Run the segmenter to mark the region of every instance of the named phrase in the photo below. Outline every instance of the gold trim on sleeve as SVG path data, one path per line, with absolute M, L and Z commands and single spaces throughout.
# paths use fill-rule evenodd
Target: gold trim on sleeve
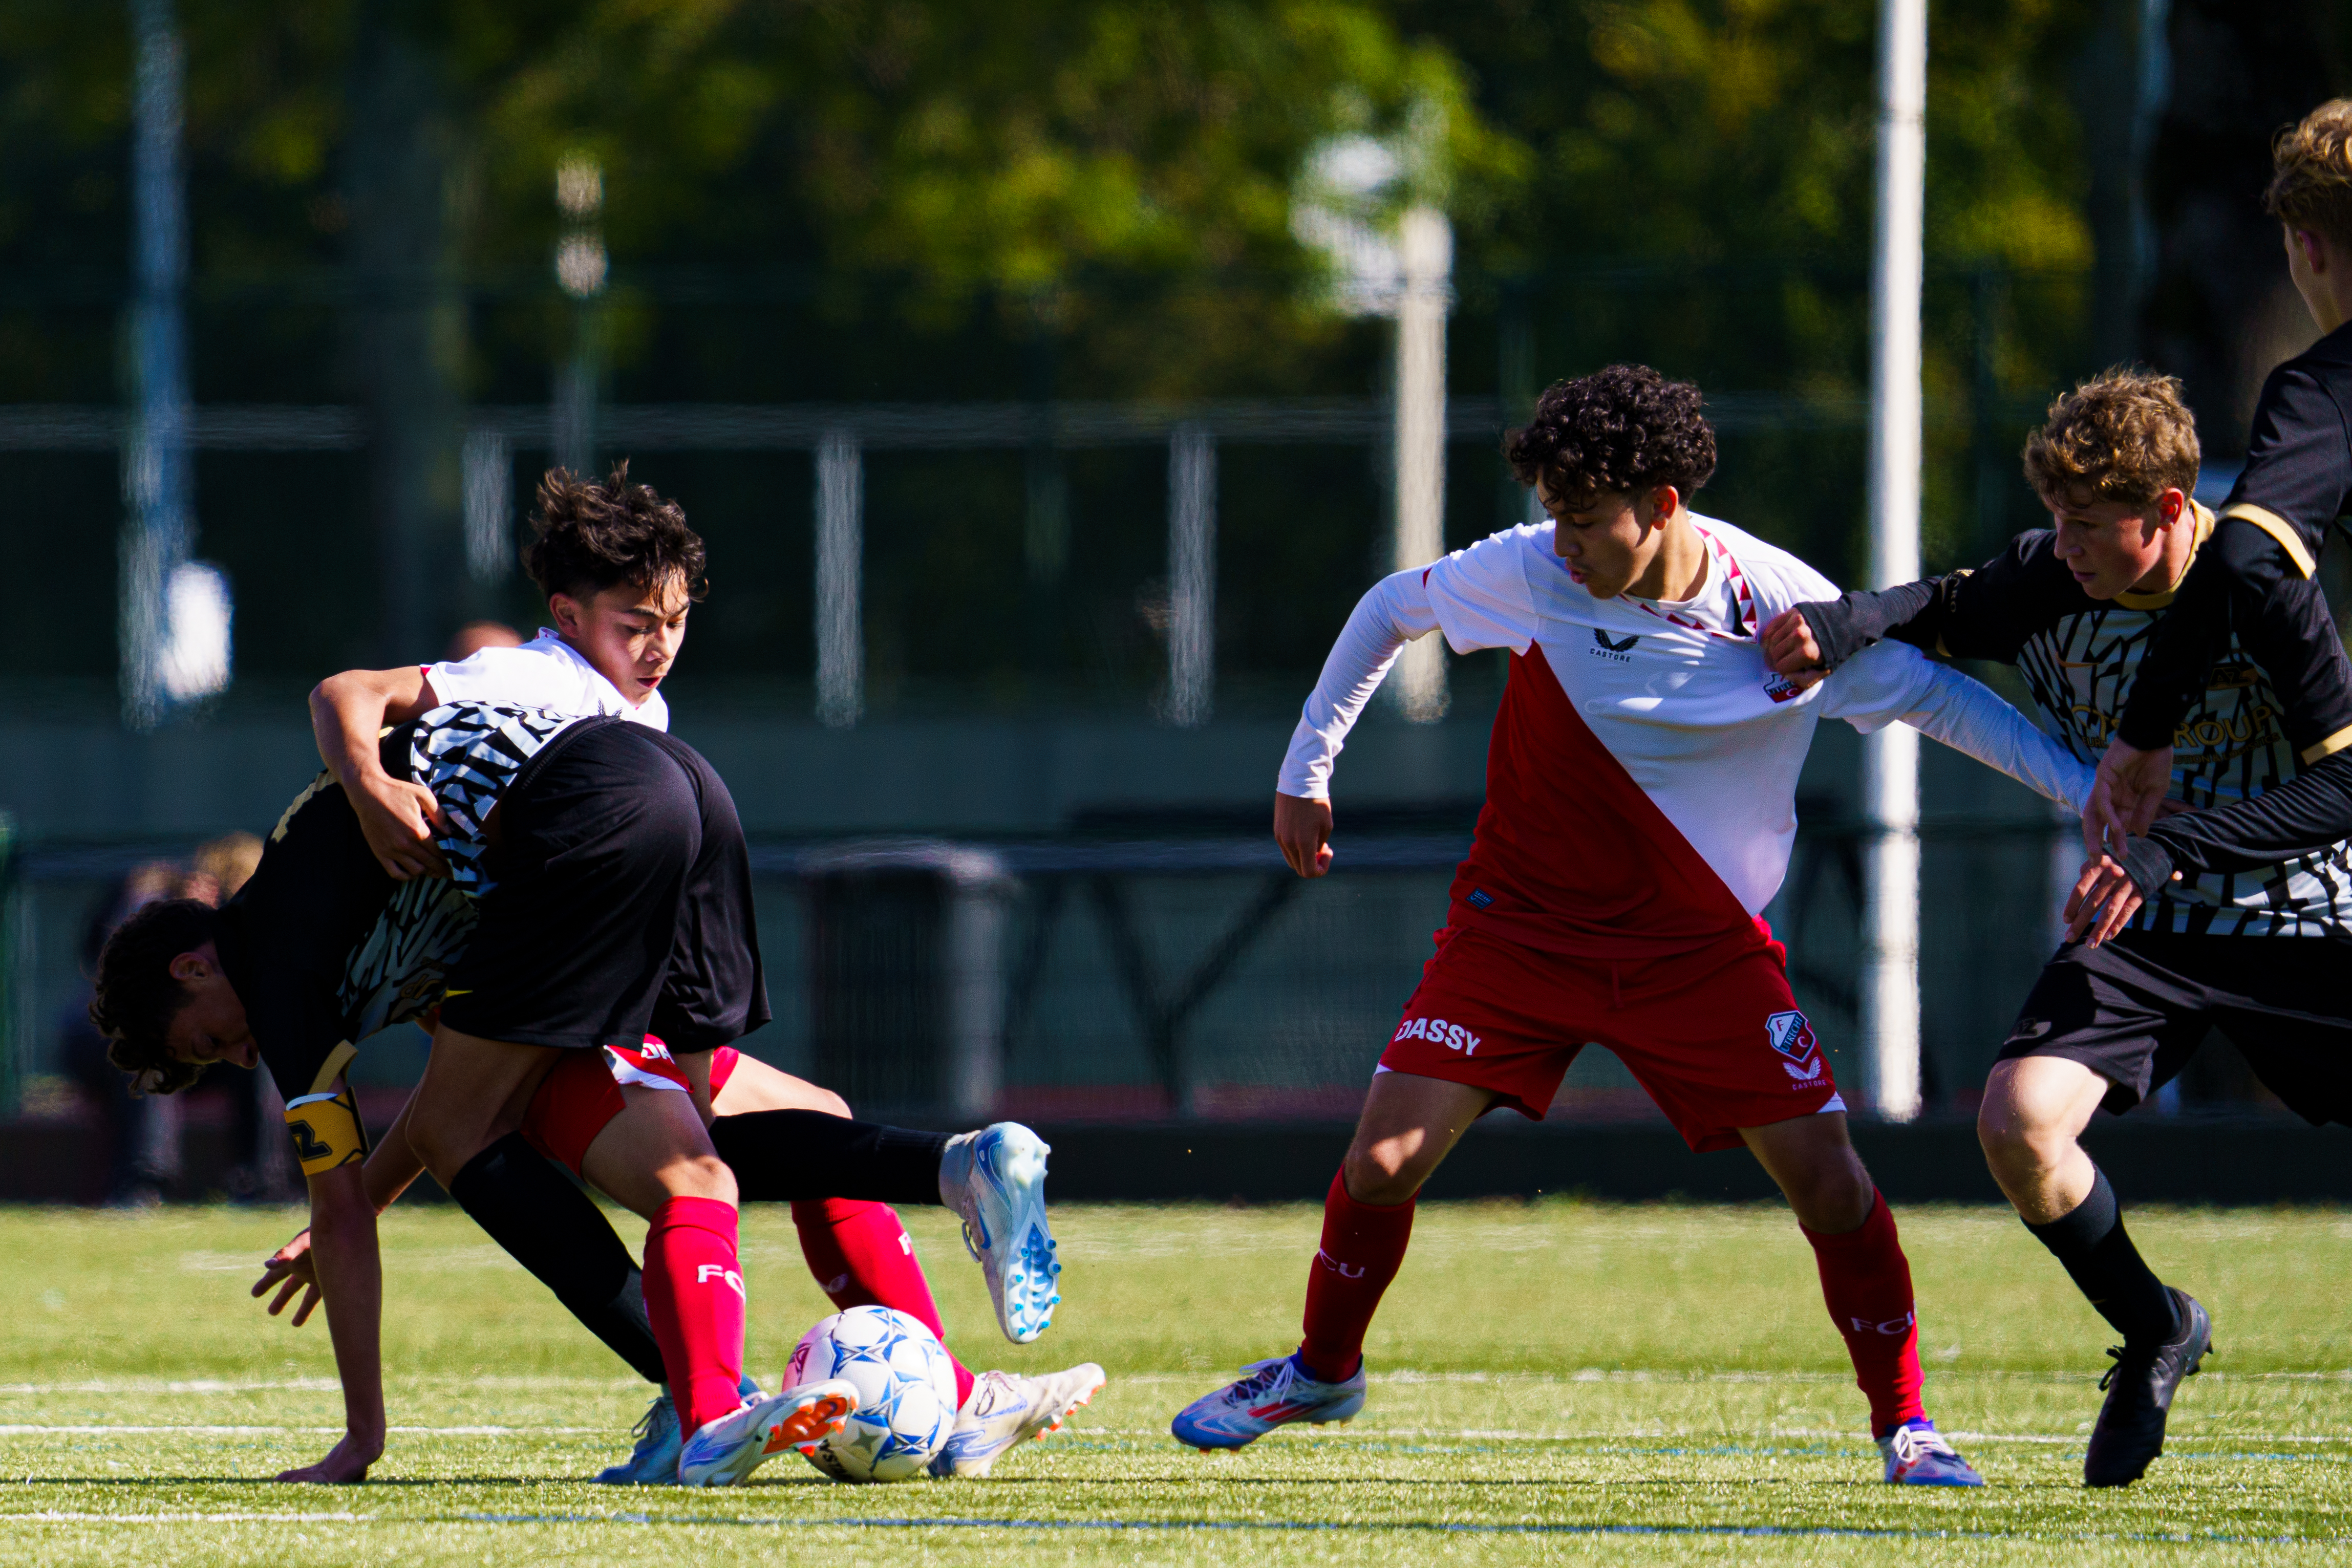
M 322 769 L 292 800 L 284 810 L 268 837 L 268 842 L 277 842 L 283 839 L 294 815 L 320 791 L 336 781 L 330 771 Z
M 2261 528 L 2279 543 L 2306 580 L 2315 576 L 2316 562 L 2294 528 L 2277 514 L 2248 502 L 2240 502 L 2225 510 L 2222 517 L 2242 518 Z
M 357 1048 L 352 1041 L 345 1040 L 339 1043 L 330 1053 L 313 1081 L 310 1090 L 311 1094 L 330 1092 L 337 1079 L 341 1076 L 346 1067 L 357 1056 Z
M 2299 755 L 2304 763 L 2312 763 L 2352 747 L 2352 727 L 2347 727 L 2334 733 L 2303 750 Z

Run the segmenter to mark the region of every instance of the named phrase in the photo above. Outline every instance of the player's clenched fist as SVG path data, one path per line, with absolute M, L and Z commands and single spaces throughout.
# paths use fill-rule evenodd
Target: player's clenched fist
M 1776 616 L 1762 629 L 1761 644 L 1769 667 L 1801 689 L 1816 684 L 1826 674 L 1819 644 L 1801 611 L 1792 608 Z
M 1288 864 L 1298 875 L 1307 878 L 1320 877 L 1328 872 L 1333 857 L 1328 842 L 1334 820 L 1329 800 L 1305 798 L 1278 792 L 1275 800 L 1274 833 Z

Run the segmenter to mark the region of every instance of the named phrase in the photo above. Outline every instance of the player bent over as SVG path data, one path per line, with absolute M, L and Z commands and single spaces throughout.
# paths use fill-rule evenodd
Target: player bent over
M 888 1238 L 866 1223 L 834 1248 L 844 1271 L 819 1281 L 837 1309 L 874 1303 L 910 1312 L 944 1340 L 946 1331 L 892 1203 L 938 1203 L 958 1214 L 971 1236 L 1043 1235 L 1042 1169 L 1024 1170 L 1025 1128 L 1010 1123 L 954 1135 L 849 1120 L 845 1112 L 804 1109 L 814 1087 L 724 1046 L 711 1053 L 712 1143 L 737 1178 L 740 1201 L 790 1201 L 797 1212 L 823 1202 L 888 1216 Z M 565 1057 L 537 1092 L 519 1131 L 500 1141 L 492 1156 L 509 1177 L 509 1202 L 536 1199 L 537 1234 L 507 1231 L 509 1250 L 551 1290 L 577 1318 L 650 1383 L 664 1384 L 664 1364 L 638 1302 L 635 1268 L 602 1214 L 545 1165 L 551 1158 L 594 1186 L 599 1145 L 621 1109 L 639 1056 L 617 1049 Z M 975 1376 L 950 1352 L 958 1382 L 959 1421 L 929 1469 L 935 1476 L 984 1477 L 1009 1448 L 1054 1430 L 1102 1388 L 1105 1374 L 1095 1363 L 1034 1377 L 993 1369 Z M 639 1423 L 635 1452 L 595 1479 L 607 1484 L 675 1484 L 681 1437 L 674 1397 L 663 1387 Z M 292 1320 L 299 1327 L 317 1300 L 304 1235 L 272 1257 L 252 1294 L 277 1290 L 273 1315 L 310 1286 Z M 369 1155 L 365 1181 L 378 1213 L 396 1198 L 398 1169 L 382 1146 Z M 992 1292 L 1001 1307 L 1021 1294 L 991 1270 Z M 802 1229 L 812 1268 L 825 1267 L 823 1241 Z M 851 1273 L 848 1249 L 868 1251 Z
M 2342 981 L 2352 958 L 2352 817 L 2339 795 L 2352 780 L 2352 669 L 2318 594 L 2281 595 L 2242 581 L 2224 604 L 2210 674 L 2171 737 L 2171 792 L 2189 808 L 2129 841 L 2127 877 L 2095 868 L 2068 907 L 2072 928 L 2025 999 L 1985 1088 L 1979 1129 L 1992 1173 L 2027 1225 L 2122 1338 L 2084 1460 L 2085 1483 L 2108 1487 L 2136 1480 L 2160 1452 L 2172 1398 L 2211 1346 L 2206 1308 L 2152 1272 L 2125 1228 L 2114 1187 L 2076 1141 L 2096 1110 L 2120 1114 L 2178 1075 L 2214 1027 L 2230 1035 L 2263 1082 L 2308 1121 L 2352 1121 L 2352 1012 Z M 2170 377 L 2113 371 L 2059 398 L 2024 451 L 2026 473 L 2054 520 L 1974 571 L 1798 608 L 1767 632 L 1781 672 L 1832 668 L 1880 637 L 2018 667 L 2053 732 L 2080 758 L 2099 758 L 2152 645 L 2188 604 L 2173 591 L 2222 540 L 2212 516 L 2189 498 L 2200 458 L 2192 418 Z
M 1366 1400 L 1363 1335 L 1406 1250 L 1417 1191 L 1475 1118 L 1500 1105 L 1539 1119 L 1585 1041 L 1616 1052 L 1696 1151 L 1748 1146 L 1783 1190 L 1816 1257 L 1829 1312 L 1852 1356 L 1891 1483 L 1981 1485 L 1979 1476 L 1936 1432 L 1924 1409 L 1913 1288 L 1892 1215 L 1847 1140 L 1843 1102 L 1760 912 L 1781 883 L 1796 829 L 1793 789 L 1816 723 L 1838 716 L 1866 731 L 1900 718 L 2058 799 L 2078 801 L 2090 775 L 1987 689 L 1898 645 L 1802 692 L 1767 668 L 1757 633 L 1767 619 L 1828 585 L 1799 559 L 1734 527 L 1691 513 L 1687 498 L 1712 476 L 1717 447 L 1696 388 L 1619 365 L 1549 389 L 1506 451 L 1554 520 L 1510 530 L 1376 585 L 1349 617 L 1297 729 L 1276 800 L 1276 835 L 1299 874 L 1318 877 L 1330 865 L 1328 776 L 1345 736 L 1406 640 L 1441 629 L 1455 651 L 1508 648 L 1510 672 L 1490 741 L 1486 799 L 1435 950 L 1372 1079 L 1352 1145 L 1328 1194 L 1321 1246 L 1309 1269 L 1302 1346 L 1189 1406 L 1173 1420 L 1175 1437 L 1200 1448 L 1240 1447 L 1281 1424 L 1349 1419 Z
M 431 841 L 441 817 L 430 791 L 383 768 L 375 740 L 383 728 L 459 698 L 513 704 L 561 714 L 607 714 L 667 731 L 668 709 L 659 689 L 680 653 L 691 607 L 703 591 L 706 549 L 678 504 L 628 478 L 625 462 L 604 482 L 551 470 L 541 481 L 522 564 L 546 596 L 552 626 L 524 646 L 487 649 L 461 661 L 331 676 L 311 695 L 315 736 L 381 864 L 396 880 L 448 872 Z M 735 1073 L 736 1051 L 724 1047 L 712 1057 L 713 1140 L 748 1201 L 789 1201 L 810 1272 L 838 1308 L 874 1303 L 908 1312 L 940 1333 L 939 1315 L 905 1228 L 890 1205 L 858 1187 L 856 1162 L 837 1150 L 845 1135 L 791 1117 L 737 1122 L 751 1113 L 800 1109 L 848 1115 L 838 1095 L 751 1060 Z M 506 1151 L 488 1168 L 505 1179 L 478 1182 L 473 1208 L 487 1228 L 620 1354 L 659 1384 L 659 1357 L 641 1322 L 634 1265 L 595 1207 L 548 1178 L 527 1152 Z M 953 1144 L 943 1180 L 922 1174 L 906 1189 L 959 1210 L 1008 1339 L 1027 1343 L 1049 1326 L 1060 1269 L 1042 1201 L 1045 1145 L 1026 1128 L 1008 1122 Z M 959 1427 L 933 1467 L 940 1474 L 982 1475 L 1010 1446 L 1053 1428 L 1099 1389 L 1103 1375 L 1092 1364 L 1037 1378 L 998 1371 L 976 1377 L 958 1362 Z M 571 1146 L 563 1161 L 578 1175 L 582 1152 L 619 1106 L 609 1074 L 568 1062 L 534 1102 L 534 1115 L 564 1082 L 584 1120 L 568 1133 L 552 1118 L 540 1124 Z M 674 1477 L 677 1422 L 666 1393 L 648 1413 L 636 1456 L 602 1479 L 625 1482 Z M 938 1166 L 945 1138 L 872 1127 L 862 1137 L 896 1139 Z
M 690 747 L 642 726 L 483 704 L 452 704 L 390 733 L 385 745 L 439 801 L 452 878 L 393 883 L 377 865 L 339 788 L 322 775 L 288 810 L 240 896 L 218 912 L 188 902 L 155 905 L 116 933 L 101 956 L 91 1017 L 149 1089 L 174 1091 L 212 1061 L 267 1063 L 278 1083 L 311 1197 L 311 1253 L 345 1393 L 348 1431 L 326 1459 L 287 1479 L 361 1480 L 385 1441 L 380 1354 L 381 1272 L 361 1158 L 367 1152 L 345 1071 L 361 1039 L 440 1005 L 425 1079 L 384 1141 L 394 1190 L 426 1168 L 470 1211 L 482 1156 L 516 1121 L 564 1051 L 632 1057 L 623 1108 L 603 1139 L 597 1181 L 612 1197 L 648 1218 L 644 1304 L 688 1432 L 677 1473 L 688 1485 L 736 1482 L 771 1453 L 834 1430 L 856 1402 L 848 1385 L 824 1384 L 748 1402 L 740 1390 L 745 1292 L 736 1249 L 736 1184 L 704 1131 L 709 1051 L 767 1019 L 743 843 L 726 787 Z M 652 1027 L 684 1049 L 664 1061 L 644 1049 Z

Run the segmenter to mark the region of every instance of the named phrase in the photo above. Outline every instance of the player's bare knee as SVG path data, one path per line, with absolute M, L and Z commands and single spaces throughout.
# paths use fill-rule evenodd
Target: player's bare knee
M 1782 1191 L 1800 1222 L 1810 1229 L 1831 1235 L 1851 1231 L 1866 1222 L 1876 1199 L 1874 1183 L 1850 1147 L 1840 1146 L 1781 1174 Z
M 2028 1175 L 2055 1167 L 2074 1141 L 2072 1132 L 2060 1118 L 2037 1113 L 2035 1106 L 2014 1096 L 1989 1094 L 1979 1109 L 1978 1136 L 1989 1164 L 1999 1174 Z
M 1360 1202 L 1381 1206 L 1403 1203 L 1412 1198 L 1428 1174 L 1398 1140 L 1386 1140 L 1370 1146 L 1351 1149 L 1341 1169 L 1348 1194 Z
M 810 1109 L 844 1119 L 850 1119 L 852 1115 L 851 1108 L 841 1095 L 833 1091 L 816 1088 L 813 1095 Z
M 673 1161 L 661 1171 L 661 1184 L 670 1197 L 692 1197 L 737 1205 L 740 1197 L 732 1170 L 714 1154 L 691 1156 Z

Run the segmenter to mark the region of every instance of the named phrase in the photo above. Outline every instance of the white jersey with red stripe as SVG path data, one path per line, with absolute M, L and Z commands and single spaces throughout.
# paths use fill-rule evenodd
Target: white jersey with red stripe
M 1456 918 L 1539 946 L 1603 956 L 1651 955 L 1761 938 L 1754 921 L 1780 886 L 1796 834 L 1795 787 L 1817 723 L 1839 717 L 1867 733 L 1900 717 L 2059 800 L 2079 805 L 2091 772 L 1989 689 L 1895 642 L 1878 644 L 1802 692 L 1768 669 L 1757 635 L 1762 624 L 1793 604 L 1836 596 L 1834 585 L 1794 556 L 1722 521 L 1693 516 L 1707 563 L 1699 591 L 1682 602 L 1595 598 L 1573 580 L 1554 550 L 1554 524 L 1521 525 L 1449 555 L 1419 573 L 1397 573 L 1369 593 L 1335 650 L 1295 736 L 1279 787 L 1287 794 L 1322 797 L 1343 737 L 1405 639 L 1441 628 L 1456 653 L 1507 648 L 1513 665 L 1489 749 L 1487 802 L 1454 894 Z

